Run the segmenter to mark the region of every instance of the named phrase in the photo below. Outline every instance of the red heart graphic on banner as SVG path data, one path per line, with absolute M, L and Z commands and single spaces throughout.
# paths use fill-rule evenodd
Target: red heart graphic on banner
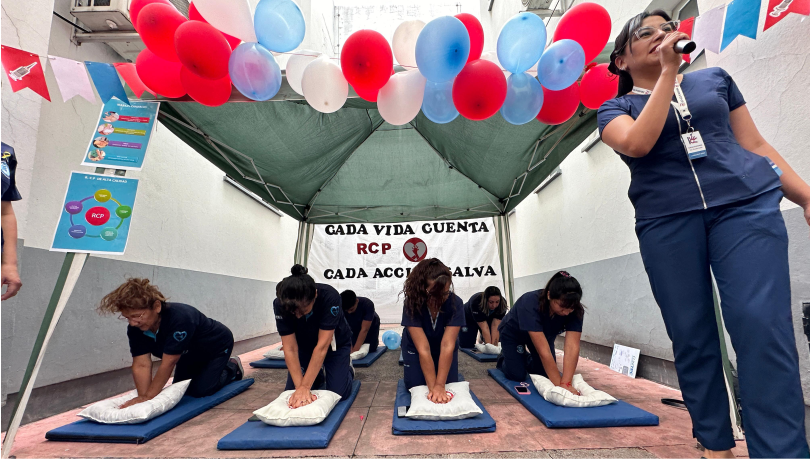
M 427 247 L 424 241 L 418 238 L 411 238 L 404 244 L 403 249 L 403 253 L 408 260 L 413 262 L 417 262 L 423 260 L 427 253 Z

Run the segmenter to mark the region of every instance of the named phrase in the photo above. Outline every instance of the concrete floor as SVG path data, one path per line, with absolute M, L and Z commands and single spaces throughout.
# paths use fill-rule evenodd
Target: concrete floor
M 691 433 L 691 422 L 687 412 L 661 404 L 660 398 L 680 398 L 679 391 L 642 379 L 632 379 L 614 372 L 606 366 L 581 358 L 578 370 L 591 385 L 659 416 L 661 425 L 654 427 L 548 429 L 486 374 L 486 369 L 494 367 L 494 363 L 480 363 L 461 353 L 459 367 L 475 393 L 498 424 L 495 433 L 439 436 L 393 436 L 391 426 L 397 381 L 403 373 L 397 362 L 399 351 L 387 352 L 370 367 L 357 369 L 357 378 L 363 382 L 360 393 L 327 449 L 317 450 L 217 451 L 216 444 L 219 439 L 246 421 L 254 410 L 274 400 L 283 389 L 287 370 L 251 369 L 246 363 L 260 359 L 269 347 L 241 355 L 247 376 L 257 380 L 247 391 L 142 445 L 75 443 L 45 441 L 45 431 L 77 420 L 77 409 L 24 426 L 19 431 L 12 454 L 18 457 L 246 457 L 381 457 L 388 456 L 438 458 L 479 458 L 660 457 L 701 457 Z M 746 444 L 741 441 L 733 451 L 739 457 L 747 456 Z

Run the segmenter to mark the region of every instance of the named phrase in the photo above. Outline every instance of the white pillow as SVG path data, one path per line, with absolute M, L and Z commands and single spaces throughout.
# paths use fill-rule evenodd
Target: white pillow
M 362 344 L 360 350 L 359 350 L 355 352 L 351 353 L 351 359 L 354 360 L 362 359 L 368 355 L 370 347 L 370 344 Z
M 548 379 L 540 375 L 530 374 L 531 378 L 538 392 L 548 401 L 556 405 L 567 407 L 594 407 L 606 405 L 616 402 L 617 400 L 605 392 L 594 389 L 584 381 L 580 374 L 574 375 L 572 379 L 572 386 L 582 394 L 578 396 L 561 387 L 557 387 Z
M 481 353 L 486 354 L 492 354 L 496 355 L 500 354 L 501 350 L 500 342 L 497 346 L 490 344 L 482 344 L 480 343 L 475 345 L 476 350 Z
M 482 414 L 482 410 L 476 405 L 470 394 L 469 383 L 465 381 L 463 382 L 451 383 L 445 385 L 446 390 L 454 394 L 450 402 L 443 404 L 436 404 L 427 399 L 429 389 L 425 386 L 417 386 L 410 389 L 411 397 L 411 404 L 409 409 L 406 414 L 406 417 L 418 420 L 456 420 L 469 418 Z
M 325 390 L 314 390 L 310 392 L 317 396 L 317 400 L 307 405 L 294 409 L 289 408 L 288 401 L 295 391 L 289 390 L 281 393 L 279 397 L 269 404 L 253 412 L 260 420 L 269 425 L 284 427 L 293 426 L 309 426 L 321 423 L 330 413 L 340 400 L 341 396 L 333 392 Z
M 272 349 L 266 352 L 263 356 L 264 358 L 276 360 L 282 360 L 285 358 L 284 355 L 284 351 L 280 348 L 275 348 L 277 349 Z
M 133 405 L 124 409 L 118 408 L 126 402 L 137 397 L 137 391 L 132 391 L 124 395 L 92 404 L 77 414 L 82 418 L 105 424 L 135 424 L 145 422 L 170 410 L 180 401 L 190 384 L 190 380 L 186 380 L 170 385 L 162 390 L 158 395 L 151 400 Z

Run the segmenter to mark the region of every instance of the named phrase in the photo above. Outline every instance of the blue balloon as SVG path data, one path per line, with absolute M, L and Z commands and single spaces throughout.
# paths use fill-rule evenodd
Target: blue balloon
M 537 72 L 540 83 L 546 88 L 550 90 L 557 91 L 567 88 L 574 84 L 582 73 L 585 63 L 585 56 L 584 51 L 580 44 L 570 39 L 564 39 L 555 42 L 547 48 L 541 57 L 537 65 Z
M 543 20 L 533 13 L 523 12 L 512 17 L 501 29 L 497 42 L 497 52 L 498 60 L 505 69 L 514 74 L 525 72 L 537 63 L 543 53 L 547 37 L 547 31 Z
M 390 350 L 394 350 L 399 348 L 401 340 L 401 336 L 396 332 L 392 330 L 388 330 L 383 334 L 382 338 L 383 342 Z
M 429 81 L 426 82 L 422 106 L 422 110 L 425 116 L 434 123 L 441 124 L 445 124 L 454 120 L 459 114 L 454 105 L 452 97 L 452 89 L 454 80 L 441 83 L 437 83 Z
M 302 12 L 296 3 L 291 0 L 261 0 L 256 7 L 254 15 L 254 29 L 259 43 L 268 49 L 277 52 L 286 52 L 294 50 L 302 43 L 305 35 L 306 25 Z
M 232 53 L 229 60 L 229 74 L 232 82 L 241 93 L 252 100 L 261 101 L 269 100 L 277 94 L 282 82 L 281 71 L 272 54 L 264 47 L 257 43 L 241 43 Z
M 542 107 L 543 101 L 543 91 L 539 82 L 533 77 L 525 73 L 512 74 L 507 80 L 507 93 L 505 101 L 500 110 L 502 117 L 508 122 L 514 125 L 521 125 L 527 123 L 536 118 Z
M 417 65 L 421 73 L 427 80 L 439 83 L 451 80 L 462 70 L 469 56 L 470 48 L 470 39 L 466 28 L 460 20 L 451 16 L 444 16 L 432 20 L 422 29 L 417 39 L 415 54 Z

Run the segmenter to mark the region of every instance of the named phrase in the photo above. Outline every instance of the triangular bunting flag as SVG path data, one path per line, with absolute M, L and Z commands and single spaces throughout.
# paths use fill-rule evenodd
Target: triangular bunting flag
M 25 88 L 29 88 L 36 93 L 50 102 L 50 97 L 39 56 L 29 52 L 2 45 L 0 50 L 2 55 L 2 65 L 10 83 L 13 93 Z
M 119 77 L 112 64 L 87 61 L 85 63 L 101 99 L 105 103 L 113 97 L 116 97 L 129 105 L 129 100 L 122 85 Z
M 695 51 L 690 55 L 697 57 L 703 49 L 711 51 L 716 54 L 719 54 L 723 23 L 726 5 L 723 5 L 710 10 L 696 18 L 694 22 L 692 40 L 696 43 L 697 47 Z
M 688 18 L 688 19 L 681 21 L 678 30 L 683 33 L 687 34 L 691 39 L 695 18 L 693 17 Z M 685 62 L 690 63 L 691 61 L 691 54 L 683 54 L 683 58 Z
M 769 2 L 764 25 L 764 32 L 780 21 L 789 14 L 793 13 L 806 16 L 810 16 L 810 0 L 769 0 Z
M 724 50 L 739 34 L 756 40 L 757 35 L 758 23 L 762 0 L 733 0 L 727 6 L 726 16 L 723 31 L 722 42 L 720 50 Z
M 64 102 L 66 102 L 74 96 L 79 95 L 92 103 L 96 102 L 95 96 L 84 63 L 64 58 L 49 55 L 48 58 Z
M 137 73 L 135 64 L 129 63 L 115 63 L 114 65 L 127 84 L 136 96 L 140 98 L 144 92 L 148 92 L 154 96 L 156 95 L 153 91 L 148 88 L 141 80 Z

